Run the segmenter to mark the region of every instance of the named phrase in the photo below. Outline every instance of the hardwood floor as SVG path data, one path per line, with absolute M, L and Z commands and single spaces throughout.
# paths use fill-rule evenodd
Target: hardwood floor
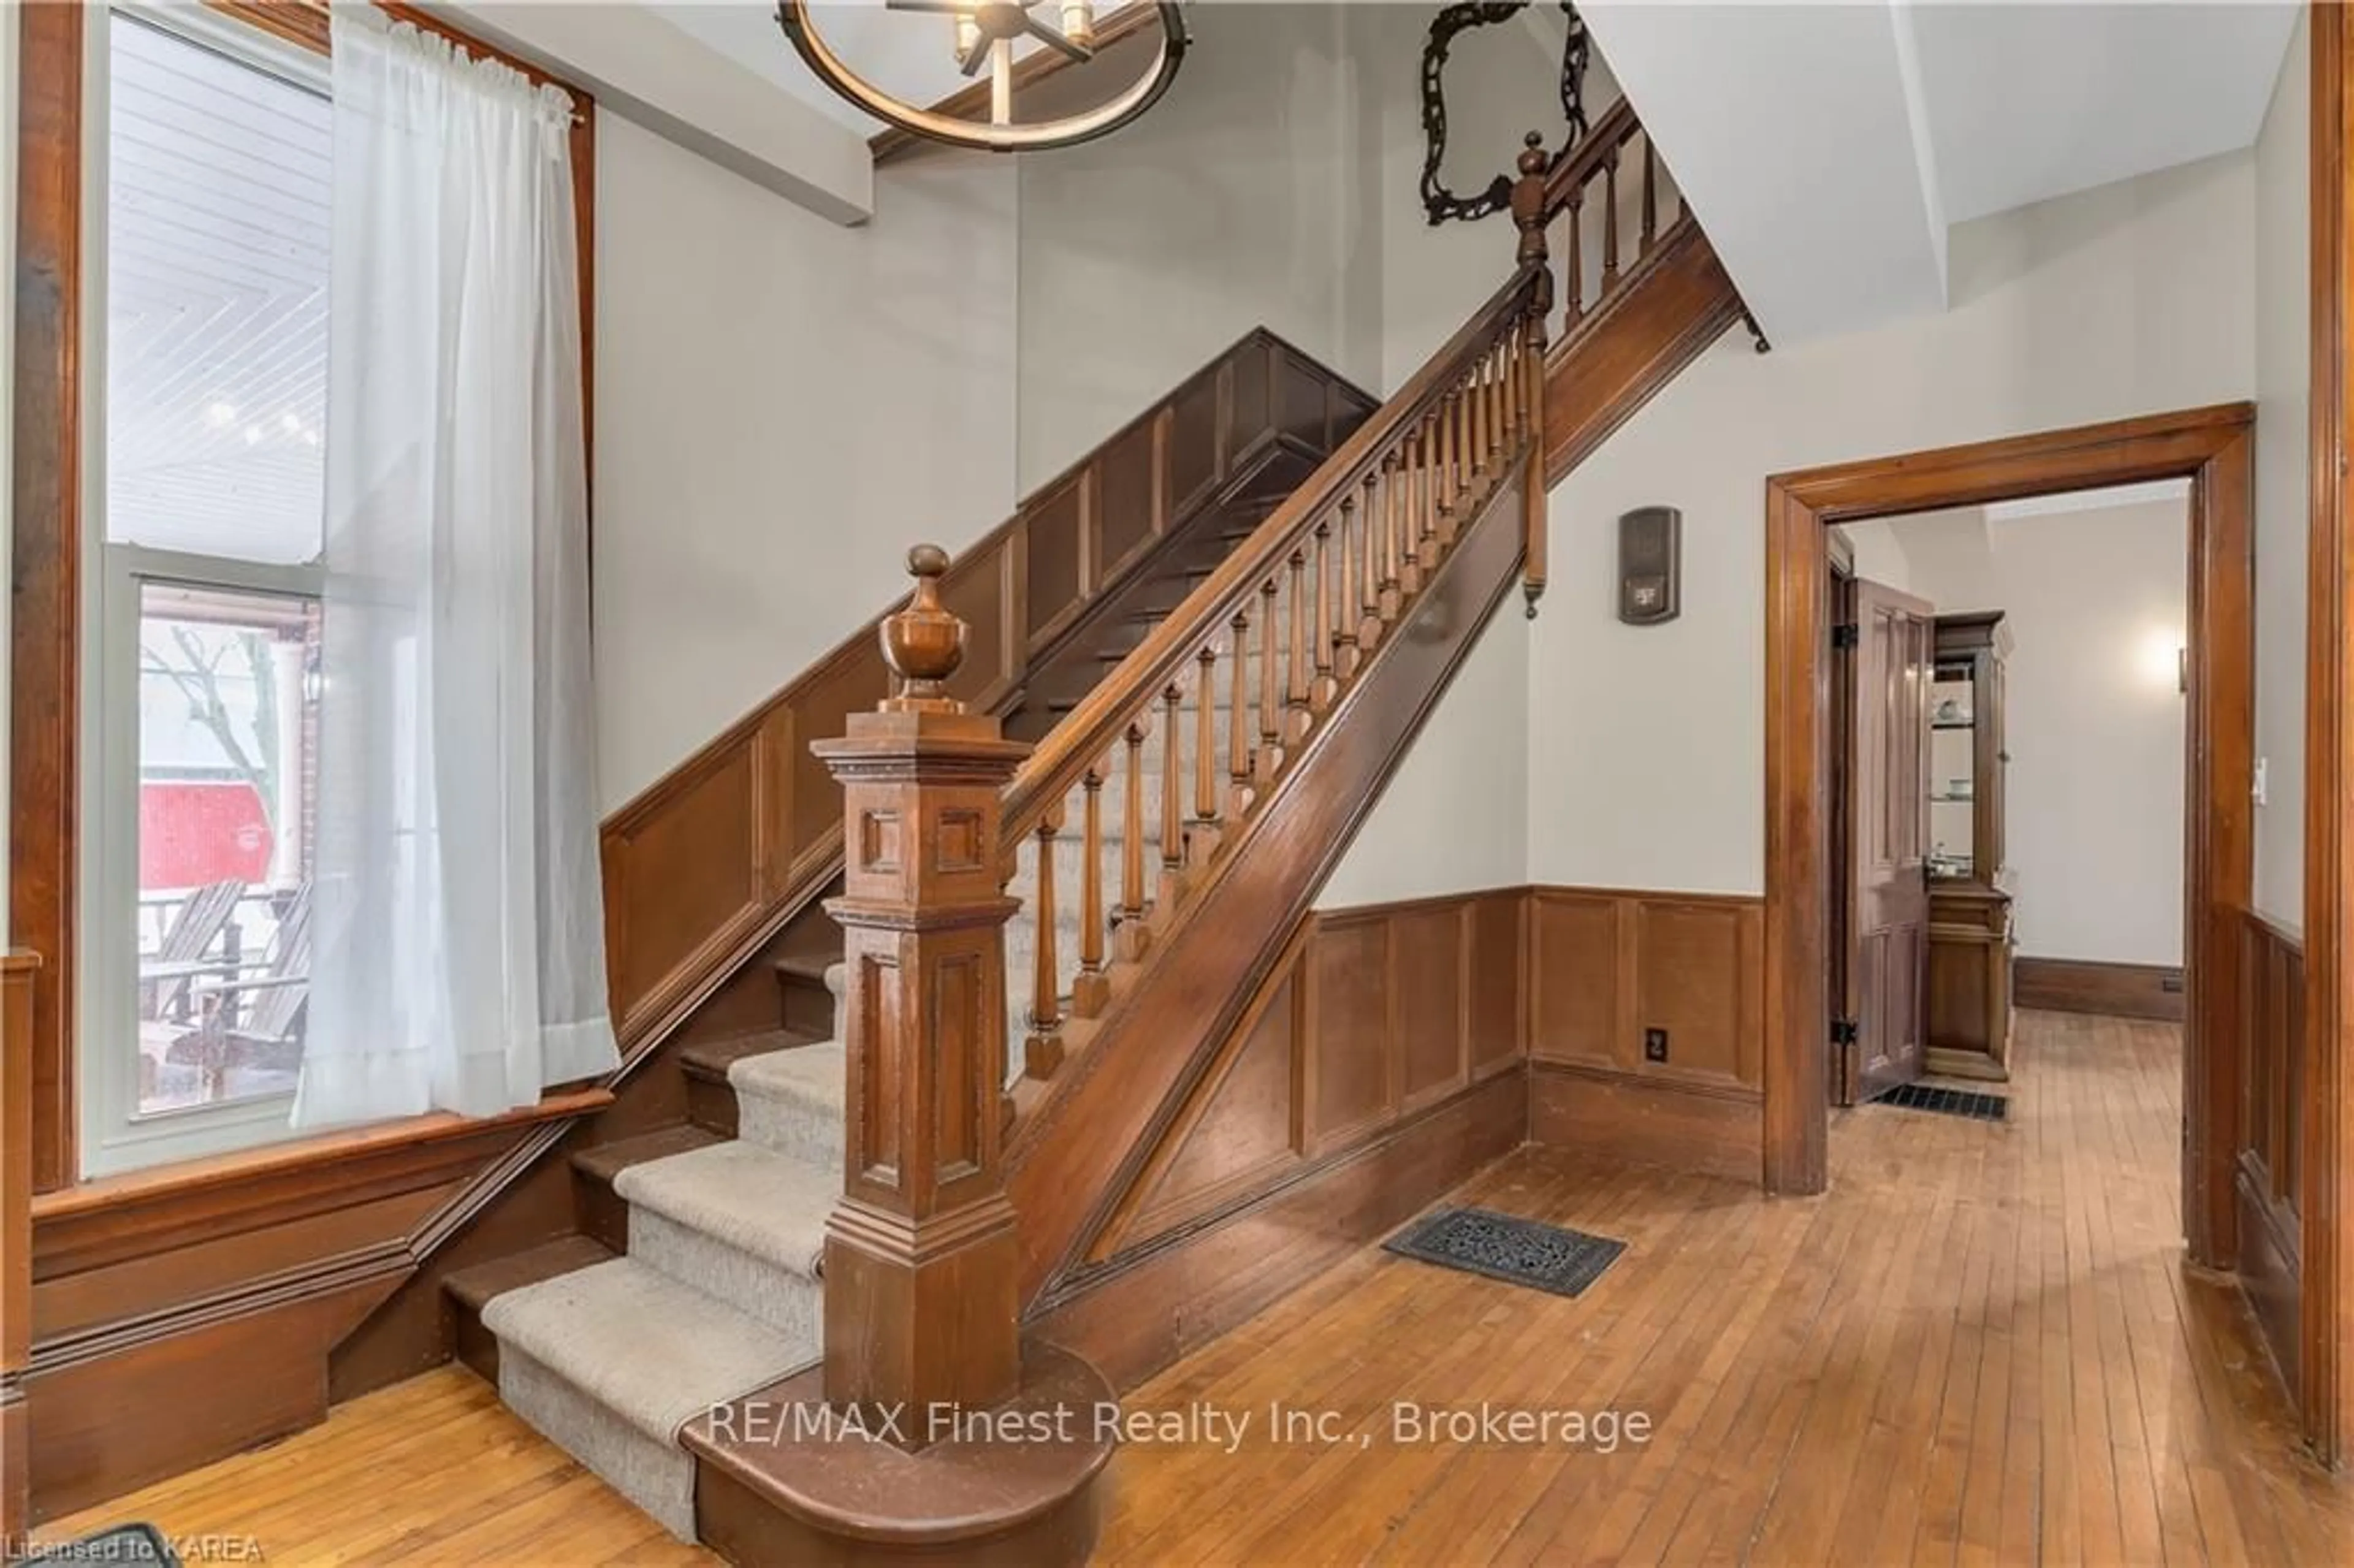
M 1873 1107 L 1837 1116 L 1828 1197 L 1768 1202 L 1740 1183 L 1525 1152 L 1482 1175 L 1461 1198 L 1626 1239 L 1629 1250 L 1581 1299 L 1562 1299 L 1367 1252 L 1130 1395 L 1129 1417 L 1209 1408 L 1251 1418 L 1241 1444 L 1131 1441 L 1115 1461 L 1103 1562 L 1149 1563 L 2306 1563 L 2354 1561 L 2354 1484 L 2325 1475 L 2298 1454 L 2285 1400 L 2232 1286 L 2185 1272 L 2177 1234 L 2179 1031 L 2172 1024 L 2022 1012 L 2009 1124 L 2001 1127 Z M 272 1563 L 701 1562 L 506 1414 L 472 1374 L 446 1370 L 341 1408 L 324 1427 L 44 1529 L 50 1538 L 142 1517 L 178 1534 L 253 1536 Z M 1392 1404 L 1445 1408 L 1644 1414 L 1652 1435 L 1615 1447 L 1394 1441 Z M 1335 1412 L 1325 1440 L 1270 1441 L 1269 1402 L 1303 1416 Z
M 1868 1106 L 1836 1116 L 1827 1197 L 1770 1202 L 1734 1181 L 1637 1173 L 1575 1157 L 1522 1153 L 1473 1182 L 1461 1199 L 1626 1239 L 1628 1251 L 1582 1298 L 1566 1301 L 1372 1253 L 1352 1260 L 1130 1396 L 1130 1408 L 1331 1404 L 1350 1435 L 1333 1446 L 1127 1447 L 1102 1556 L 1110 1563 L 2313 1563 L 2349 1561 L 2354 1491 L 2300 1457 L 2284 1397 L 2232 1285 L 2185 1274 L 2177 1223 L 2179 1032 L 2173 1024 L 2023 1012 L 2007 1126 Z M 1390 1404 L 1647 1413 L 1654 1436 L 1610 1453 L 1511 1444 L 1409 1446 L 1391 1440 Z

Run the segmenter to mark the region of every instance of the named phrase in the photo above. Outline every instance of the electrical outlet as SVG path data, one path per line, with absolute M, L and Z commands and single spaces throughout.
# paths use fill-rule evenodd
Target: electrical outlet
M 2253 772 L 2252 794 L 2253 804 L 2261 808 L 2268 804 L 2268 759 L 2261 757 L 2255 760 Z
M 1663 1064 L 1669 1060 L 1669 1035 L 1666 1030 L 1659 1028 L 1646 1028 L 1644 1034 L 1644 1054 L 1647 1061 Z

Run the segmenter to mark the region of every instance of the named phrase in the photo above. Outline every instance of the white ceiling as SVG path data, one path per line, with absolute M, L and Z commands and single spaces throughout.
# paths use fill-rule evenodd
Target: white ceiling
M 2032 4 L 1691 5 L 1600 0 L 1585 7 L 1589 25 L 1761 324 L 1775 342 L 1788 343 L 1943 307 L 1948 225 L 2253 144 L 2259 131 L 2297 13 L 2294 4 Z
M 1958 222 L 2250 145 L 2258 134 L 2296 19 L 2295 5 L 2265 4 L 2183 5 L 1920 5 L 1904 10 L 1918 42 L 1923 90 L 1937 179 L 1948 221 Z

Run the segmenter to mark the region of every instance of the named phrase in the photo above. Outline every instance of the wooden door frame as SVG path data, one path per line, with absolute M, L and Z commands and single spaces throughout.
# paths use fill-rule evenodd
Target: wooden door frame
M 2253 404 L 2236 403 L 1787 473 L 1766 485 L 1766 895 L 1765 899 L 1764 1183 L 1772 1193 L 1817 1194 L 1827 1186 L 1829 648 L 1826 532 L 1832 524 L 2179 477 L 2190 481 L 2190 660 L 2186 863 L 2185 1231 L 2194 1260 L 2229 1268 L 2237 1255 L 2233 1187 L 2240 1077 L 2234 922 L 2252 894 L 2253 710 Z
M 2354 1326 L 2342 1308 L 2354 1298 L 2354 1249 L 2343 1233 L 2354 1211 L 2354 1065 L 2345 1046 L 2346 1030 L 2354 1020 L 2354 967 L 2343 962 L 2343 945 L 2354 917 L 2354 747 L 2346 705 L 2354 698 L 2354 570 L 2341 476 L 2354 441 L 2354 403 L 2349 403 L 2345 366 L 2354 348 L 2354 313 L 2347 306 L 2354 270 L 2354 206 L 2345 198 L 2349 144 L 2354 141 L 2354 7 L 2317 3 L 2310 6 L 2311 86 L 2308 207 L 2310 222 L 2308 526 L 2304 867 L 2305 1013 L 2299 1220 L 2297 1402 L 2302 1426 L 2318 1458 L 2336 1466 L 2354 1457 L 2354 1406 L 2346 1385 L 2354 1375 Z

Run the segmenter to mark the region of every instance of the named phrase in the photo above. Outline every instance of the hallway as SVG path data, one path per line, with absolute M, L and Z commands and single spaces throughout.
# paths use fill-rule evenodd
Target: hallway
M 1747 1563 L 2318 1563 L 2346 1560 L 2354 1534 L 2354 1496 L 2298 1457 L 2274 1377 L 2229 1287 L 2182 1274 L 2174 1236 L 2179 1033 L 2171 1025 L 2023 1012 L 2008 1127 L 1866 1107 L 1834 1119 L 1832 1192 L 1821 1201 L 1772 1202 L 1724 1180 L 1648 1176 L 1559 1155 L 1519 1154 L 1472 1184 L 1468 1200 L 1626 1238 L 1630 1250 L 1582 1299 L 1558 1299 L 1367 1252 L 1129 1396 L 1130 1418 L 1209 1408 L 1253 1419 L 1233 1453 L 1218 1441 L 1130 1442 L 1119 1456 L 1100 1562 L 1136 1564 Z M 272 1563 L 712 1562 L 682 1546 L 514 1418 L 472 1375 L 448 1368 L 340 1409 L 326 1426 L 44 1529 L 45 1539 L 143 1517 L 175 1533 L 249 1533 Z M 1613 1451 L 1394 1443 L 1390 1404 L 1401 1399 L 1443 1408 L 1645 1413 L 1656 1431 Z M 1267 1441 L 1268 1402 L 1304 1416 L 1299 1442 Z M 1320 1442 L 1311 1417 L 1338 1412 Z
M 1102 1557 L 1116 1563 L 2313 1563 L 2345 1560 L 2354 1533 L 2354 1496 L 2299 1457 L 2277 1383 L 2231 1288 L 2182 1272 L 2176 1227 L 2179 1034 L 2175 1025 L 2023 1012 L 2007 1127 L 1866 1106 L 1834 1117 L 1831 1193 L 1818 1202 L 1768 1202 L 1732 1182 L 1694 1177 L 1648 1180 L 1561 1155 L 1522 1154 L 1473 1184 L 1467 1200 L 1626 1239 L 1629 1251 L 1582 1300 L 1558 1300 L 1368 1252 L 1129 1396 L 1131 1409 L 1332 1404 L 1352 1430 L 1338 1446 L 1127 1447 Z M 1522 1447 L 1402 1447 L 1390 1441 L 1389 1403 L 1649 1413 L 1654 1439 L 1608 1454 Z

